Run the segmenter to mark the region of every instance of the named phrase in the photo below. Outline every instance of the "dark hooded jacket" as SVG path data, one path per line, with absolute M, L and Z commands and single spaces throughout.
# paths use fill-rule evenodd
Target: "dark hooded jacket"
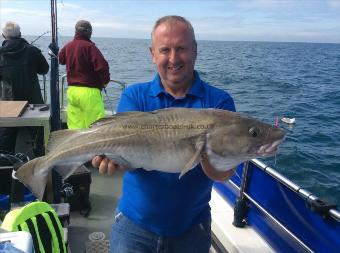
M 27 101 L 34 104 L 42 104 L 43 100 L 37 74 L 46 74 L 49 69 L 49 65 L 39 49 L 31 45 L 23 38 L 16 38 L 14 39 L 6 40 L 2 43 L 2 47 L 0 49 L 0 79 L 3 83 L 3 87 L 7 87 L 8 90 L 5 96 L 2 92 L 3 100 Z

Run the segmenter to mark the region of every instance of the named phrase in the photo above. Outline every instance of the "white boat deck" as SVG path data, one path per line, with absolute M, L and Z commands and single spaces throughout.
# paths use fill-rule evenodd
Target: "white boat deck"
M 90 194 L 90 198 L 92 209 L 88 217 L 86 218 L 81 215 L 78 210 L 70 213 L 70 224 L 68 230 L 68 239 L 71 253 L 84 253 L 86 244 L 89 240 L 89 235 L 94 232 L 102 232 L 106 235 L 105 239 L 109 239 L 111 228 L 113 221 L 113 215 L 119 198 L 120 198 L 122 186 L 122 174 L 118 173 L 113 176 L 101 175 L 99 174 L 97 169 L 91 169 L 92 179 Z M 104 252 L 106 251 L 98 251 L 98 253 Z
M 238 228 L 232 225 L 233 218 L 233 209 L 214 188 L 212 192 L 212 197 L 210 202 L 212 218 L 212 232 L 214 237 L 218 239 L 216 243 L 224 248 L 222 251 L 232 253 L 268 253 L 275 252 L 269 245 L 255 230 L 250 227 Z

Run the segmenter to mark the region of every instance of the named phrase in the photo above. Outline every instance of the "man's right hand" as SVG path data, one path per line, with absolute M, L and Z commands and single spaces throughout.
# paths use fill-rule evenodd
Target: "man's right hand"
M 104 156 L 96 156 L 92 159 L 92 163 L 91 161 L 93 167 L 98 168 L 100 174 L 104 174 L 113 175 L 117 170 L 119 171 L 123 171 L 127 169 L 126 167 L 120 165 L 115 161 L 113 161 L 108 158 Z

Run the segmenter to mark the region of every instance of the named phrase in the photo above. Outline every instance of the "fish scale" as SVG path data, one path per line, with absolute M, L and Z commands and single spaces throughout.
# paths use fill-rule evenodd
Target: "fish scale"
M 53 168 L 65 179 L 70 175 L 81 165 L 92 159 L 96 155 L 104 155 L 131 169 L 142 168 L 148 171 L 155 170 L 179 174 L 179 179 L 192 169 L 202 169 L 194 166 L 200 162 L 202 152 L 207 153 L 210 164 L 218 171 L 226 171 L 249 159 L 268 156 L 275 154 L 284 137 L 284 132 L 280 129 L 246 116 L 224 110 L 214 109 L 169 108 L 150 112 L 131 112 L 123 113 L 99 120 L 88 129 L 76 130 L 62 130 L 51 133 L 48 148 L 48 154 L 34 159 L 21 166 L 16 173 L 17 178 L 21 181 L 41 200 L 46 184 L 48 172 Z

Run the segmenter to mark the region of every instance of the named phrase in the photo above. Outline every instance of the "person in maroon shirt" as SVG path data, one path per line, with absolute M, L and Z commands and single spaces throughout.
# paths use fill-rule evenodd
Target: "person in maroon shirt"
M 69 129 L 88 128 L 91 123 L 105 116 L 103 97 L 102 98 L 101 90 L 106 87 L 110 80 L 109 66 L 101 52 L 90 39 L 92 34 L 92 27 L 89 21 L 81 20 L 75 24 L 75 34 L 74 39 L 66 44 L 61 50 L 59 54 L 59 64 L 66 65 L 67 79 L 68 83 L 67 98 L 68 103 L 67 110 L 67 124 Z

